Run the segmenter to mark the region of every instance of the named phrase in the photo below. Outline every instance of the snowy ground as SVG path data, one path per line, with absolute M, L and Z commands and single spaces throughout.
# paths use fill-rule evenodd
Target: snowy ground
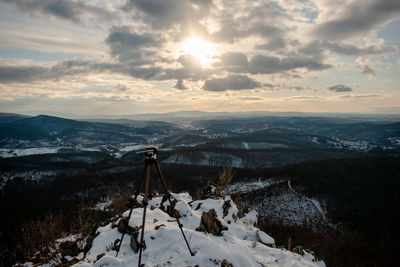
M 195 256 L 190 255 L 175 219 L 160 209 L 162 204 L 166 208 L 167 202 L 161 203 L 161 197 L 156 197 L 149 201 L 146 220 L 145 237 L 146 248 L 143 252 L 142 261 L 146 266 L 221 266 L 221 261 L 226 260 L 236 267 L 267 266 L 326 266 L 322 261 L 314 261 L 314 257 L 307 252 L 302 256 L 283 249 L 272 248 L 262 243 L 274 243 L 273 239 L 254 226 L 258 220 L 256 211 L 251 211 L 242 218 L 238 218 L 238 209 L 230 197 L 192 201 L 191 197 L 185 193 L 180 194 L 173 194 L 174 198 L 178 200 L 176 207 L 180 214 L 180 218 L 186 236 Z M 116 252 L 111 249 L 113 243 L 117 238 L 121 238 L 121 233 L 111 223 L 103 227 L 98 228 L 98 235 L 94 240 L 91 248 L 83 260 L 75 265 L 76 267 L 103 266 L 113 267 L 136 266 L 138 261 L 138 253 L 134 252 L 130 246 L 131 236 L 125 235 L 118 257 L 115 257 Z M 209 233 L 194 230 L 199 226 L 202 213 L 212 209 L 216 210 L 217 218 L 228 229 L 223 231 L 221 236 L 215 236 Z M 133 227 L 141 225 L 143 209 L 138 208 L 133 210 L 129 225 Z M 229 203 L 230 207 L 224 217 L 223 203 Z M 106 254 L 98 260 L 98 257 L 102 253 Z M 128 210 L 123 215 L 128 216 Z
M 327 213 L 325 208 L 318 200 L 309 198 L 306 196 L 295 191 L 291 186 L 290 181 L 265 187 L 259 190 L 256 190 L 240 195 L 243 202 L 250 205 L 259 213 L 261 217 L 265 218 L 270 221 L 274 221 L 289 225 L 301 225 L 305 224 L 314 229 L 317 230 L 321 227 L 336 227 L 329 220 L 326 215 Z
M 16 149 L 0 148 L 0 157 L 6 158 L 11 157 L 25 156 L 28 155 L 43 154 L 56 153 L 59 151 L 60 147 L 38 147 L 36 148 L 32 148 Z
M 222 192 L 225 195 L 229 195 L 239 193 L 245 193 L 250 192 L 254 190 L 260 189 L 267 186 L 277 183 L 284 181 L 282 180 L 284 179 L 268 178 L 258 178 L 260 179 L 255 179 L 251 180 L 236 182 L 231 184 L 225 188 Z

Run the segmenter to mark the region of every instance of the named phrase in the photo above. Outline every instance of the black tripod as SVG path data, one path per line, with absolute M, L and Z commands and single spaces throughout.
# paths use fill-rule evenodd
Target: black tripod
M 158 151 L 158 147 L 148 147 L 145 153 L 145 167 L 142 174 L 141 178 L 136 185 L 136 189 L 134 193 L 134 200 L 129 203 L 130 207 L 130 211 L 128 217 L 128 224 L 132 213 L 133 207 L 132 202 L 136 202 L 140 191 L 144 181 L 145 181 L 145 191 L 144 198 L 142 202 L 144 208 L 143 213 L 141 231 L 141 236 L 139 246 L 139 256 L 138 267 L 142 266 L 141 265 L 141 260 L 142 252 L 144 245 L 144 234 L 146 214 L 146 210 L 148 203 L 148 199 L 152 197 L 151 190 L 152 192 L 152 182 L 151 171 L 153 163 L 156 167 L 156 170 L 160 179 L 166 195 L 169 201 L 171 209 L 173 206 L 171 199 L 171 194 L 168 189 L 165 180 L 163 176 L 157 159 Z M 191 249 L 182 228 L 183 226 L 180 222 L 176 212 L 172 210 L 184 239 L 191 255 L 191 256 L 195 256 Z M 125 233 L 123 233 L 120 241 L 114 246 L 117 252 L 116 256 L 117 258 L 124 237 Z

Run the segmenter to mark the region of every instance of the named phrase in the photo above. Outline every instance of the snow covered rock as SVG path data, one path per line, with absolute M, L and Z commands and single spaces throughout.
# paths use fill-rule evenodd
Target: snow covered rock
M 167 212 L 167 203 L 162 201 L 162 197 L 154 197 L 149 202 L 149 207 L 153 205 L 153 209 L 147 209 L 145 232 L 144 236 L 146 247 L 143 251 L 142 262 L 147 266 L 233 266 L 237 267 L 244 266 L 248 267 L 257 266 L 325 266 L 323 262 L 315 262 L 309 254 L 305 257 L 286 250 L 269 247 L 265 245 L 273 243 L 273 239 L 255 227 L 257 220 L 257 214 L 253 209 L 242 218 L 238 218 L 238 209 L 230 197 L 207 199 L 193 201 L 187 193 L 171 194 L 175 200 L 175 209 L 180 213 L 180 221 L 183 225 L 183 230 L 195 255 L 191 257 L 175 218 L 170 216 Z M 115 257 L 116 251 L 112 249 L 114 240 L 121 238 L 121 233 L 111 223 L 103 227 L 98 228 L 98 235 L 93 241 L 93 245 L 82 261 L 74 265 L 75 267 L 106 266 L 111 267 L 116 266 L 120 267 L 137 265 L 139 255 L 131 247 L 132 240 L 137 238 L 126 235 L 122 243 L 118 257 Z M 195 230 L 201 224 L 202 214 L 209 214 L 223 226 L 219 236 L 202 231 Z M 140 226 L 142 221 L 143 208 L 135 208 L 127 225 L 133 228 Z M 127 216 L 130 211 L 126 211 L 122 216 Z M 231 202 L 228 206 L 226 202 Z
M 273 246 L 275 243 L 274 239 L 265 233 L 261 231 L 257 231 L 257 241 L 258 241 L 266 245 Z
M 201 217 L 200 224 L 198 228 L 195 229 L 198 231 L 202 231 L 210 233 L 217 236 L 221 236 L 223 230 L 227 230 L 228 228 L 222 225 L 222 224 L 218 219 L 216 213 L 214 209 L 212 209 L 207 212 L 203 212 Z

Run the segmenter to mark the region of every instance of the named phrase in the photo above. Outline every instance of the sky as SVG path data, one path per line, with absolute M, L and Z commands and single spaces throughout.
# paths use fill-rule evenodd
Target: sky
M 214 112 L 282 111 L 287 112 L 330 112 L 376 114 L 400 114 L 400 0 L 274 0 L 113 0 L 0 0 L 0 112 L 19 113 L 31 115 L 46 113 L 82 116 L 101 114 L 120 115 L 196 110 Z

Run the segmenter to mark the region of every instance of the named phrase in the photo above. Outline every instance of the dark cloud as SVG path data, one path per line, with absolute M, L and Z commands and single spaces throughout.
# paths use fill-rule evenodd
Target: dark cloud
M 286 40 L 282 37 L 280 36 L 276 36 L 278 37 L 272 38 L 267 42 L 263 44 L 258 45 L 254 46 L 258 49 L 265 50 L 270 50 L 274 51 L 276 50 L 285 48 L 287 44 L 286 45 Z
M 311 71 L 324 70 L 332 67 L 332 65 L 322 63 L 309 57 L 298 56 L 294 56 L 283 58 L 273 56 L 269 56 L 260 54 L 253 56 L 249 61 L 246 55 L 241 53 L 225 53 L 220 58 L 221 61 L 214 66 L 221 67 L 231 72 L 241 73 L 260 74 L 271 74 L 293 70 L 301 68 L 304 68 Z
M 354 1 L 349 5 L 334 19 L 321 24 L 316 27 L 313 33 L 320 38 L 328 40 L 339 40 L 358 36 L 356 35 L 364 34 L 375 28 L 388 22 L 400 15 L 400 0 L 363 0 L 362 2 Z
M 39 80 L 43 77 L 45 73 L 49 71 L 47 68 L 38 66 L 0 66 L 0 81 L 1 83 L 24 82 L 29 82 Z
M 173 88 L 180 90 L 184 90 L 189 89 L 183 84 L 183 80 L 181 79 L 179 79 L 176 84 Z
M 229 10 L 224 10 L 224 12 L 218 14 L 215 18 L 219 25 L 219 29 L 210 35 L 210 39 L 215 42 L 222 43 L 234 43 L 243 39 L 251 37 L 259 37 L 265 45 L 260 45 L 259 49 L 267 49 L 269 50 L 280 49 L 286 46 L 285 37 L 290 30 L 281 20 L 286 17 L 273 4 L 259 3 L 254 3 L 242 9 L 244 12 L 239 16 L 238 15 L 237 9 Z
M 335 85 L 333 86 L 327 87 L 327 89 L 333 92 L 347 92 L 352 91 L 352 88 L 349 87 L 344 85 Z
M 300 51 L 309 54 L 321 54 L 325 50 L 329 50 L 336 53 L 340 54 L 356 56 L 363 55 L 378 55 L 396 52 L 398 50 L 396 46 L 374 45 L 364 46 L 360 47 L 352 44 L 336 42 L 328 41 L 314 41 L 310 43 L 304 47 L 300 49 Z
M 110 48 L 112 55 L 118 58 L 120 62 L 133 61 L 137 67 L 138 66 L 149 64 L 151 64 L 161 59 L 155 49 L 159 49 L 162 45 L 164 41 L 161 37 L 152 35 L 148 33 L 143 33 L 141 34 L 131 31 L 131 29 L 127 27 L 114 27 L 110 29 L 108 37 L 106 38 L 106 42 Z
M 83 58 L 78 59 L 66 60 L 60 62 L 52 66 L 35 65 L 23 66 L 8 66 L 6 65 L 0 66 L 0 83 L 26 83 L 30 82 L 51 80 L 55 81 L 73 77 L 78 77 L 83 78 L 89 74 L 94 73 L 126 73 L 127 72 L 126 68 L 121 65 L 116 64 L 100 63 Z
M 76 22 L 78 22 L 86 15 L 94 16 L 103 19 L 113 19 L 116 15 L 111 11 L 94 5 L 88 4 L 82 1 L 62 0 L 1 0 L 3 2 L 16 5 L 22 11 L 34 14 L 39 14 L 46 15 Z
M 236 90 L 253 89 L 261 87 L 260 83 L 246 76 L 242 75 L 230 75 L 224 78 L 213 78 L 205 81 L 203 88 L 204 90 L 209 91 L 219 92 L 229 90 Z
M 206 16 L 207 16 L 212 6 L 212 0 L 200 0 L 202 1 L 194 0 L 128 0 L 122 9 L 127 12 L 136 11 L 135 15 L 144 22 L 151 25 L 153 29 L 164 29 L 176 26 L 180 27 L 182 29 L 201 29 L 202 27 L 199 21 Z

